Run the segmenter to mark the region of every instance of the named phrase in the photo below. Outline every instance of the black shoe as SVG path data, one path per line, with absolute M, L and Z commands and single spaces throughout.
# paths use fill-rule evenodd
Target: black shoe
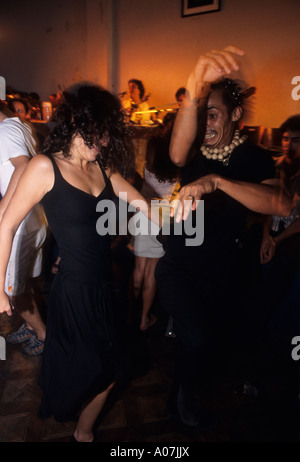
M 178 412 L 180 419 L 184 424 L 192 427 L 197 426 L 200 420 L 200 411 L 197 405 L 196 400 L 194 393 L 187 391 L 180 385 L 177 396 L 177 406 Z
M 215 428 L 217 425 L 217 421 L 214 415 L 205 410 L 199 403 L 197 398 L 194 392 L 185 390 L 181 385 L 178 390 L 177 399 L 177 408 L 179 417 L 182 423 L 187 426 L 192 427 L 197 427 L 200 429 L 207 430 Z

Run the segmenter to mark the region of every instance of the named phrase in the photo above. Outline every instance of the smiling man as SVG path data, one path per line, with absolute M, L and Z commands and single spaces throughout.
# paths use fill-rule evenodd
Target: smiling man
M 156 266 L 156 277 L 161 305 L 173 318 L 176 337 L 174 363 L 175 377 L 170 402 L 171 415 L 177 415 L 185 425 L 211 428 L 215 422 L 214 418 L 206 412 L 207 390 L 212 390 L 216 379 L 230 354 L 241 347 L 236 337 L 245 321 L 241 317 L 243 273 L 237 244 L 243 232 L 249 210 L 260 213 L 289 215 L 291 208 L 290 201 L 281 190 L 279 183 L 274 177 L 274 164 L 270 153 L 258 146 L 252 144 L 238 131 L 246 99 L 253 94 L 253 87 L 241 89 L 237 81 L 223 77 L 237 70 L 243 51 L 236 47 L 228 47 L 222 51 L 215 50 L 201 55 L 188 80 L 186 87 L 190 95 L 178 112 L 175 122 L 171 140 L 170 155 L 173 162 L 182 169 L 181 182 L 182 187 L 178 196 L 183 206 L 179 216 L 175 211 L 175 223 L 179 219 L 187 220 L 188 214 L 184 208 L 185 202 L 189 203 L 196 222 L 196 208 L 200 200 L 204 199 L 204 242 L 198 247 L 185 246 L 185 236 L 171 234 L 165 244 L 165 254 Z

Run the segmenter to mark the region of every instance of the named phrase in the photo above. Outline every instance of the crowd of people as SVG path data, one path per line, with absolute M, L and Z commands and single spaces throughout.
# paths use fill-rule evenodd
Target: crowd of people
M 135 187 L 128 172 L 134 172 L 135 165 L 130 136 L 130 123 L 150 122 L 151 118 L 144 85 L 140 80 L 130 79 L 127 92 L 117 97 L 96 85 L 78 84 L 61 93 L 53 113 L 51 130 L 38 155 L 34 137 L 28 124 L 30 109 L 19 97 L 0 106 L 0 181 L 1 187 L 0 218 L 0 314 L 11 316 L 16 309 L 24 320 L 20 328 L 8 335 L 7 342 L 20 343 L 25 354 L 34 355 L 43 354 L 40 381 L 43 392 L 40 415 L 46 417 L 53 415 L 59 421 L 78 420 L 72 441 L 89 442 L 94 440 L 93 427 L 111 390 L 126 373 L 127 360 L 115 324 L 114 277 L 111 252 L 113 237 L 95 227 L 100 217 L 106 217 L 101 205 L 125 197 L 150 231 L 142 235 L 134 233 L 134 254 L 133 285 L 135 299 L 142 295 L 139 329 L 144 332 L 155 324 L 156 318 L 151 309 L 156 295 L 162 309 L 174 324 L 174 372 L 173 385 L 167 405 L 170 415 L 189 427 L 212 428 L 218 423 L 207 407 L 207 391 L 212 389 L 227 365 L 220 356 L 232 359 L 245 345 L 245 352 L 253 340 L 262 335 L 274 310 L 297 285 L 296 279 L 299 274 L 300 114 L 291 117 L 281 125 L 283 154 L 275 164 L 270 152 L 250 142 L 241 130 L 246 103 L 256 90 L 252 87 L 243 88 L 229 76 L 237 70 L 244 52 L 236 46 L 201 54 L 185 86 L 176 91 L 177 109 L 167 116 L 148 143 L 142 189 Z M 34 283 L 42 277 L 41 252 L 50 233 L 57 248 L 56 271 L 47 308 L 46 322 L 42 319 Z M 250 212 L 256 214 L 261 231 L 260 247 L 251 248 L 261 259 L 264 270 L 255 288 L 249 286 L 244 270 L 250 262 L 242 242 Z M 151 199 L 163 200 L 170 204 L 153 224 Z M 205 235 L 201 245 L 192 245 L 193 235 L 183 226 L 190 218 L 195 236 L 204 223 Z M 171 216 L 169 234 L 164 236 L 164 217 Z M 204 203 L 204 216 L 198 213 L 202 199 Z M 299 313 L 299 303 L 296 299 L 294 313 Z M 260 271 L 258 266 L 247 271 Z M 181 233 L 176 231 L 181 223 Z

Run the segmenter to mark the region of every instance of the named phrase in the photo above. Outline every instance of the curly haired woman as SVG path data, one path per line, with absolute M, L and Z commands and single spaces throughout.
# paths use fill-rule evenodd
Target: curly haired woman
M 1 224 L 0 241 L 1 250 L 0 265 L 1 292 L 0 297 L 0 312 L 11 315 L 13 309 L 3 287 L 4 276 L 13 236 L 20 222 L 37 203 L 42 203 L 51 230 L 59 248 L 61 260 L 51 291 L 47 321 L 47 330 L 40 381 L 43 391 L 41 417 L 53 416 L 60 421 L 78 419 L 72 441 L 87 442 L 93 441 L 93 426 L 115 382 L 122 374 L 123 362 L 114 330 L 112 317 L 113 303 L 111 288 L 112 277 L 110 251 L 110 235 L 100 235 L 95 228 L 100 214 L 95 206 L 105 200 L 112 200 L 123 192 L 127 193 L 128 202 L 143 198 L 124 178 L 120 173 L 131 165 L 131 155 L 126 143 L 126 128 L 123 122 L 119 101 L 108 92 L 96 86 L 84 84 L 74 87 L 64 94 L 64 100 L 55 113 L 54 127 L 45 145 L 44 153 L 31 160 L 19 183 Z

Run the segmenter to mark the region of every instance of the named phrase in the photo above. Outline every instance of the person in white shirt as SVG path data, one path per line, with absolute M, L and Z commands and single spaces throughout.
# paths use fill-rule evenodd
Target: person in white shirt
M 10 297 L 12 303 L 25 322 L 20 327 L 17 331 L 10 334 L 5 338 L 8 343 L 21 343 L 21 349 L 24 354 L 37 355 L 43 352 L 45 333 L 45 325 L 38 308 L 36 300 L 35 278 L 41 275 L 42 261 L 42 247 L 45 241 L 47 232 L 45 219 L 41 206 L 38 204 L 33 211 L 29 213 L 20 225 L 15 236 L 6 275 L 5 290 Z M 0 100 L 0 191 L 2 197 L 0 203 L 0 223 L 2 218 L 19 181 L 31 158 L 36 154 L 35 147 L 35 141 L 29 125 L 21 122 L 18 117 L 12 117 L 4 102 Z

